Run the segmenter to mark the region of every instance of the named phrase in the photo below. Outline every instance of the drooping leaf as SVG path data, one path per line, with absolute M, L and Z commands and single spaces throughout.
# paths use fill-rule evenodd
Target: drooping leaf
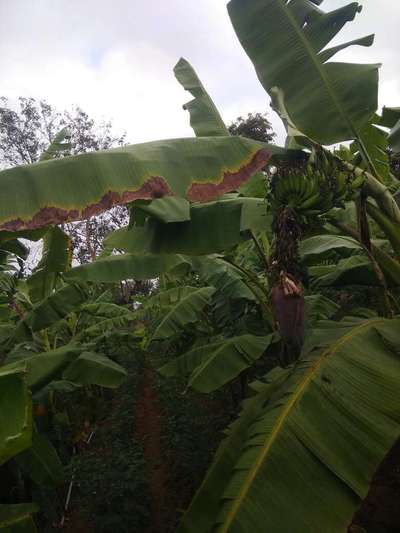
M 253 293 L 244 282 L 241 272 L 236 268 L 217 257 L 202 257 L 198 258 L 192 258 L 193 269 L 198 272 L 202 280 L 209 285 L 214 286 L 219 294 L 226 298 L 234 300 L 244 299 L 254 301 L 255 297 Z
M 193 287 L 193 290 L 190 291 L 173 306 L 170 311 L 166 314 L 157 327 L 152 337 L 152 340 L 159 340 L 168 338 L 180 332 L 185 325 L 196 322 L 204 308 L 209 302 L 212 295 L 216 290 L 211 287 L 203 287 L 201 288 Z
M 127 375 L 126 371 L 118 364 L 107 357 L 98 353 L 84 352 L 64 371 L 63 379 L 79 384 L 86 385 L 96 385 L 109 388 L 117 388 L 123 382 Z
M 161 274 L 179 269 L 187 270 L 189 263 L 183 256 L 177 255 L 134 254 L 123 254 L 100 259 L 92 263 L 83 265 L 73 268 L 63 276 L 69 280 L 79 280 L 97 282 L 116 282 L 127 279 L 145 280 L 155 278 Z
M 173 376 L 191 374 L 187 385 L 202 393 L 209 393 L 218 389 L 238 376 L 241 372 L 249 367 L 263 355 L 266 350 L 276 339 L 275 334 L 262 337 L 257 337 L 253 335 L 242 335 L 199 347 L 193 349 L 168 363 L 159 370 L 164 376 Z
M 164 197 L 166 198 L 155 199 L 146 205 L 142 203 L 133 203 L 133 209 L 139 209 L 145 213 L 165 223 L 178 222 L 182 222 L 190 220 L 190 203 L 182 197 Z
M 44 487 L 54 488 L 63 483 L 64 475 L 63 466 L 55 449 L 47 437 L 34 431 L 32 438 L 32 447 L 18 455 L 16 460 L 20 468 L 37 484 Z
M 328 144 L 359 138 L 359 133 L 368 123 L 376 111 L 377 105 L 378 70 L 377 65 L 366 65 L 330 62 L 333 55 L 351 45 L 370 46 L 373 42 L 373 35 L 330 48 L 325 48 L 346 23 L 353 20 L 360 8 L 357 1 L 328 13 L 323 12 L 314 2 L 301 0 L 231 0 L 228 9 L 234 28 L 242 45 L 252 61 L 263 87 L 271 94 L 274 88 L 282 91 L 286 110 L 294 126 L 308 137 L 322 144 Z
M 43 241 L 43 248 L 41 260 L 28 280 L 29 293 L 32 301 L 37 302 L 43 299 L 50 294 L 55 287 L 59 272 L 64 272 L 70 267 L 72 256 L 72 245 L 70 237 L 57 227 L 53 227 L 48 230 L 44 236 Z
M 195 71 L 188 61 L 181 57 L 174 69 L 175 76 L 184 89 L 190 92 L 195 99 L 184 105 L 184 109 L 190 112 L 190 123 L 197 137 L 212 136 L 228 136 L 229 132 L 222 118 L 212 100 L 197 75 Z
M 256 198 L 246 198 L 235 197 L 231 198 L 223 198 L 214 202 L 192 205 L 190 211 L 190 220 L 184 222 L 170 223 L 166 224 L 153 219 L 148 221 L 144 226 L 122 229 L 111 233 L 106 240 L 106 246 L 132 253 L 180 253 L 190 255 L 206 255 L 228 249 L 249 238 L 248 231 L 266 230 L 271 224 L 271 216 L 267 213 L 267 209 L 263 200 Z
M 305 317 L 306 329 L 311 329 L 317 321 L 330 319 L 337 313 L 340 308 L 336 303 L 321 294 L 305 296 Z
M 0 370 L 0 465 L 30 446 L 32 441 L 32 406 L 31 395 L 27 387 L 24 367 L 15 369 L 4 366 Z
M 13 371 L 20 372 L 22 371 L 26 373 L 26 385 L 34 392 L 36 392 L 45 386 L 54 379 L 59 379 L 64 369 L 68 367 L 80 354 L 82 350 L 79 346 L 73 345 L 66 345 L 55 350 L 39 353 L 18 361 L 8 364 L 3 367 L 3 371 Z
M 138 199 L 151 199 L 166 196 L 180 196 L 192 201 L 208 201 L 237 188 L 268 162 L 273 154 L 285 154 L 282 149 L 240 137 L 208 137 L 196 139 L 191 138 L 147 143 L 46 161 L 26 166 L 12 168 L 0 172 L 0 185 L 2 192 L 0 207 L 0 229 L 15 231 L 25 229 L 32 229 L 73 220 L 85 219 L 100 213 L 115 205 L 128 203 Z
M 302 257 L 306 259 L 312 259 L 318 256 L 322 259 L 332 251 L 337 252 L 345 251 L 346 253 L 363 250 L 360 243 L 354 239 L 350 237 L 334 235 L 317 235 L 301 241 L 299 250 Z
M 381 286 L 368 258 L 363 256 L 353 256 L 341 260 L 336 264 L 309 267 L 309 272 L 313 288 L 328 287 L 339 287 L 349 285 L 372 286 Z
M 33 503 L 24 503 L 20 504 L 9 504 L 11 505 L 0 504 L 0 530 L 4 533 L 39 533 L 32 519 L 32 514 L 37 512 L 39 510 L 37 505 Z
M 72 283 L 63 287 L 46 298 L 38 304 L 28 313 L 24 317 L 19 323 L 12 336 L 13 341 L 23 340 L 30 337 L 30 331 L 36 332 L 45 329 L 61 320 L 71 312 L 77 309 L 82 304 L 87 301 L 88 296 L 88 292 L 82 283 Z
M 248 428 L 241 436 L 241 449 L 237 458 L 238 445 L 231 445 L 235 464 L 229 477 L 224 471 L 225 486 L 218 489 L 217 502 L 211 500 L 210 505 L 219 507 L 220 513 L 212 525 L 192 522 L 189 512 L 184 519 L 185 532 L 206 532 L 214 529 L 220 533 L 247 531 L 260 531 L 260 523 L 265 531 L 303 531 L 309 533 L 321 533 L 321 524 L 324 531 L 345 532 L 355 511 L 367 494 L 375 471 L 400 435 L 400 363 L 397 353 L 400 347 L 399 327 L 400 320 L 375 319 L 361 322 L 341 330 L 341 335 L 326 347 L 304 355 L 283 383 L 262 406 L 262 410 L 249 421 Z M 207 496 L 203 493 L 209 488 L 203 485 L 196 497 L 199 502 Z M 341 329 L 335 322 L 331 329 L 336 332 Z M 215 461 L 226 461 L 226 452 Z M 290 513 L 286 508 L 290 501 Z

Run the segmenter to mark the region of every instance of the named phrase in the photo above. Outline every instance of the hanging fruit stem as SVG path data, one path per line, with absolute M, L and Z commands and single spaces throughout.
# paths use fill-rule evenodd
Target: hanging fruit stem
M 271 298 L 274 316 L 282 338 L 283 343 L 281 357 L 281 363 L 284 367 L 292 363 L 299 357 L 304 340 L 304 328 L 305 308 L 303 283 L 304 277 L 304 272 L 301 265 L 299 254 L 299 241 L 301 237 L 301 222 L 295 210 L 286 206 L 277 210 L 273 221 L 274 238 L 269 269 L 269 275 L 271 287 Z

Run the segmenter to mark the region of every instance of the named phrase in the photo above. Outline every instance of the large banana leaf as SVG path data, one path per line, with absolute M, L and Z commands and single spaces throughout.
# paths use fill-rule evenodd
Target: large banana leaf
M 348 21 L 352 21 L 361 8 L 357 1 L 326 14 L 318 6 L 321 2 L 302 0 L 231 0 L 228 9 L 234 28 L 242 45 L 252 61 L 263 86 L 271 95 L 273 89 L 281 91 L 287 113 L 295 127 L 308 137 L 323 144 L 330 144 L 350 139 L 359 139 L 359 133 L 369 122 L 377 108 L 378 66 L 330 62 L 331 58 L 338 52 L 352 45 L 370 46 L 373 42 L 373 35 L 329 48 L 325 48 Z
M 62 464 L 55 449 L 49 440 L 45 436 L 34 431 L 32 441 L 32 447 L 18 455 L 16 460 L 21 469 L 38 485 L 51 488 L 54 488 L 63 483 L 64 473 Z
M 212 469 L 217 470 L 220 462 L 225 461 L 224 476 L 216 493 L 205 481 L 196 497 L 196 507 L 189 510 L 184 519 L 181 531 L 197 533 L 214 530 L 223 533 L 261 532 L 332 533 L 345 533 L 354 513 L 368 493 L 373 475 L 400 435 L 400 361 L 398 357 L 400 346 L 400 319 L 390 320 L 378 318 L 347 327 L 334 322 L 333 330 L 340 333 L 334 342 L 305 354 L 274 393 L 254 412 L 244 412 L 242 416 L 241 450 L 236 443 L 222 453 L 218 453 Z M 218 517 L 215 512 L 198 523 L 194 519 L 207 501 L 212 509 L 219 508 Z M 231 450 L 235 465 L 228 476 L 226 455 Z M 210 501 L 210 492 L 218 499 Z
M 165 376 L 190 375 L 188 386 L 202 393 L 211 393 L 232 380 L 256 361 L 264 354 L 266 350 L 276 339 L 275 334 L 262 337 L 251 335 L 244 335 L 227 339 L 195 348 L 164 365 L 159 371 Z
M 174 72 L 177 79 L 185 89 L 191 93 L 194 99 L 183 106 L 190 114 L 190 123 L 197 137 L 212 136 L 229 136 L 229 132 L 222 118 L 212 100 L 208 94 L 193 68 L 187 60 L 181 58 L 175 67 Z
M 183 326 L 196 322 L 199 318 L 204 308 L 210 301 L 211 296 L 216 290 L 212 287 L 204 287 L 200 288 L 194 287 L 189 291 L 167 312 L 157 327 L 152 337 L 152 340 L 160 340 L 168 338 L 176 334 L 182 332 Z
M 64 276 L 67 280 L 80 280 L 96 282 L 116 282 L 127 279 L 145 280 L 158 277 L 161 273 L 174 272 L 178 270 L 186 271 L 190 266 L 189 261 L 182 256 L 178 255 L 130 254 L 122 254 L 108 257 L 104 259 L 100 259 L 92 263 L 79 266 L 68 271 Z
M 282 149 L 240 137 L 208 137 L 195 139 L 188 138 L 147 143 L 46 161 L 27 166 L 17 167 L 0 172 L 0 187 L 2 191 L 0 206 L 0 230 L 12 230 L 31 229 L 89 217 L 101 213 L 114 205 L 127 203 L 139 199 L 150 199 L 176 195 L 195 201 L 208 201 L 237 188 L 268 162 L 272 155 L 285 153 Z
M 4 533 L 37 533 L 37 529 L 31 515 L 39 510 L 37 505 L 32 503 L 24 503 L 22 504 L 18 504 L 8 505 L 0 504 L 0 530 Z
M 0 465 L 30 446 L 32 441 L 32 408 L 31 395 L 27 388 L 25 370 L 24 366 L 18 369 L 3 367 L 0 370 Z

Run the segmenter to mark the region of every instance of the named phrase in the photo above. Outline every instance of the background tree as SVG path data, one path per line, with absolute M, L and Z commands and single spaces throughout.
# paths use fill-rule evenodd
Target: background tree
M 268 143 L 273 142 L 276 135 L 273 131 L 272 126 L 268 119 L 266 113 L 249 113 L 245 119 L 241 115 L 227 127 L 231 135 L 237 135 Z
M 41 155 L 53 141 L 58 132 L 66 127 L 69 133 L 69 149 L 58 156 L 73 155 L 125 145 L 125 133 L 119 136 L 113 132 L 113 127 L 111 121 L 103 121 L 97 122 L 78 106 L 74 106 L 71 110 L 60 112 L 44 100 L 38 100 L 31 98 L 19 97 L 15 106 L 5 97 L 0 97 L 0 169 L 20 165 L 36 163 Z M 84 263 L 94 259 L 101 249 L 104 236 L 110 231 L 121 227 L 127 220 L 126 208 L 117 207 L 105 214 L 79 223 L 67 224 L 63 227 L 72 238 L 74 259 L 80 263 Z M 36 262 L 34 256 L 31 262 Z

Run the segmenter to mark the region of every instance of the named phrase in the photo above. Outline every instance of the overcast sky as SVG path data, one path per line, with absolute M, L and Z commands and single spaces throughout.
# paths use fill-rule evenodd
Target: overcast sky
M 257 80 L 250 62 L 238 42 L 226 11 L 227 0 L 0 0 L 0 94 L 12 98 L 20 95 L 44 98 L 62 110 L 76 103 L 96 118 L 112 119 L 116 130 L 126 131 L 129 142 L 136 142 L 193 135 L 181 105 L 189 99 L 175 79 L 172 70 L 179 57 L 183 56 L 191 62 L 213 98 L 226 122 L 248 112 L 269 110 L 269 99 Z M 376 34 L 375 47 L 367 49 L 354 48 L 341 54 L 338 58 L 366 62 L 382 62 L 380 98 L 381 104 L 400 106 L 400 0 L 363 0 L 364 10 L 357 20 L 341 33 L 341 40 L 372 33 Z M 327 10 L 349 3 L 342 0 L 325 0 L 323 7 Z M 271 119 L 282 140 L 280 121 L 271 113 Z

